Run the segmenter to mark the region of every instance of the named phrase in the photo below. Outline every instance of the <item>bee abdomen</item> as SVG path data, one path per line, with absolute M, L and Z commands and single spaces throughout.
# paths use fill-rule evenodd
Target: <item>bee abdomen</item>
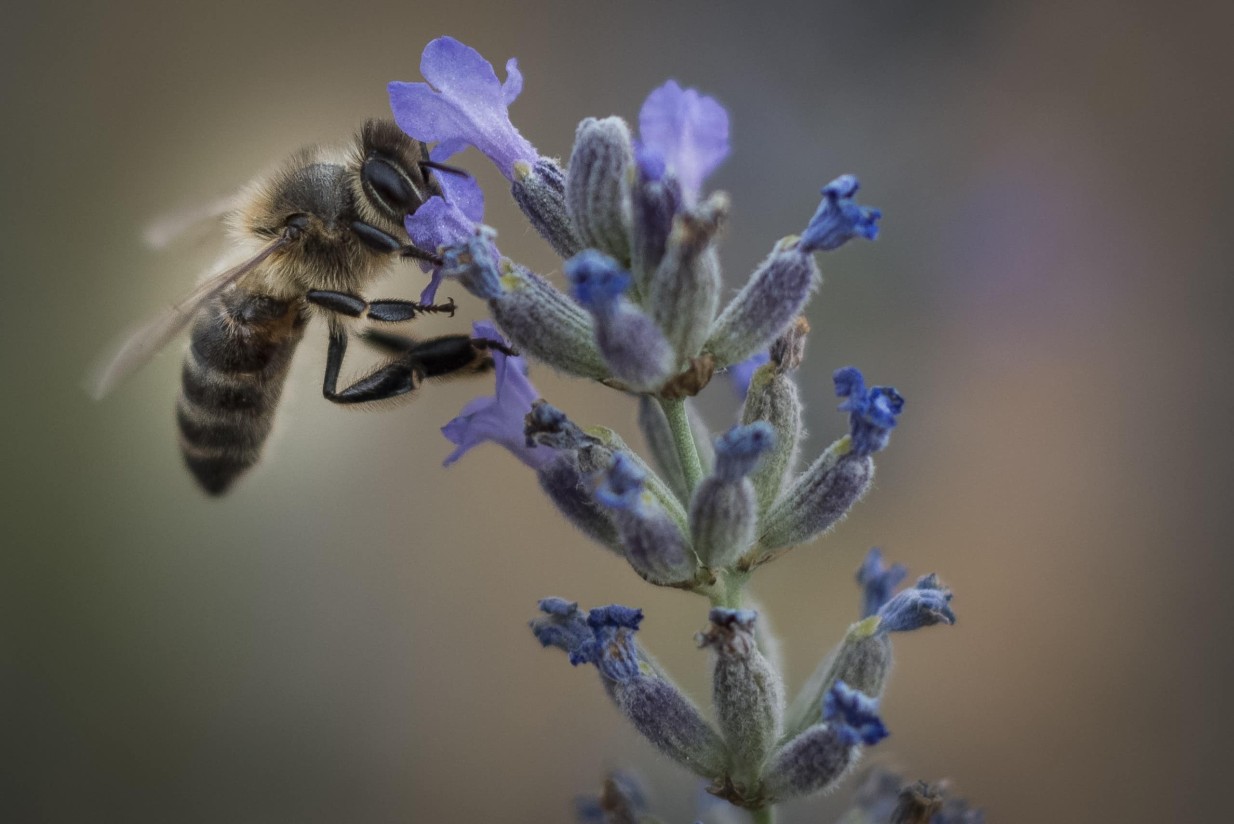
M 224 493 L 239 475 L 257 462 L 272 426 L 274 414 L 294 352 L 306 320 L 296 303 L 233 290 L 215 299 L 200 312 L 193 326 L 190 348 L 183 365 L 181 389 L 176 408 L 181 447 L 187 467 L 205 491 L 215 496 Z

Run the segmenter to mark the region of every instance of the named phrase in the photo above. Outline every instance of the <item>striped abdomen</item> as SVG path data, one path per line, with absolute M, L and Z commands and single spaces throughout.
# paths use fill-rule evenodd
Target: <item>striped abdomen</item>
M 180 443 L 187 466 L 204 490 L 213 495 L 222 494 L 240 474 L 257 462 L 269 432 L 295 348 L 301 337 L 307 320 L 301 300 L 283 301 L 233 288 L 215 297 L 196 315 L 191 332 L 191 344 L 183 365 L 181 390 L 176 404 Z

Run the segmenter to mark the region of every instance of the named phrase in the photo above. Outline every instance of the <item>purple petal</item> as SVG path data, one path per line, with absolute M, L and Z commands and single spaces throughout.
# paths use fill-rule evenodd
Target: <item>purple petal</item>
M 437 172 L 435 176 L 442 190 L 445 200 L 456 207 L 468 219 L 474 224 L 482 222 L 484 215 L 484 194 L 477 180 L 469 175 L 462 175 L 445 172 Z
M 686 200 L 690 203 L 696 201 L 704 180 L 727 156 L 729 149 L 729 125 L 727 112 L 718 102 L 691 89 L 683 89 L 674 81 L 670 80 L 647 97 L 640 112 L 640 136 L 644 148 L 659 156 L 678 179 Z
M 405 219 L 405 227 L 414 245 L 425 251 L 435 252 L 444 247 L 453 246 L 466 240 L 475 232 L 475 222 L 455 204 L 435 195 Z M 432 267 L 432 278 L 420 297 L 420 303 L 434 303 L 437 289 L 443 278 L 443 269 L 422 262 L 421 266 L 426 272 Z M 481 197 L 480 208 L 484 205 Z
M 525 360 L 520 357 L 511 357 L 494 350 L 496 389 L 494 396 L 474 399 L 465 406 L 459 415 L 442 427 L 442 434 L 457 447 L 443 463 L 450 466 L 472 448 L 486 442 L 495 442 L 505 447 L 528 466 L 537 469 L 545 465 L 555 457 L 556 451 L 546 446 L 527 447 L 524 431 L 524 419 L 539 394 L 527 378 Z M 486 321 L 473 324 L 473 338 L 505 342 L 494 325 Z
M 518 68 L 517 58 L 510 58 L 506 64 L 507 80 L 502 86 L 502 98 L 504 103 L 508 106 L 520 95 L 523 87 L 523 78 Z
M 473 145 L 492 160 L 508 179 L 513 179 L 513 165 L 519 161 L 533 162 L 539 157 L 531 144 L 522 137 L 509 120 L 507 107 L 522 89 L 522 79 L 515 62 L 507 64 L 508 78 L 504 85 L 500 83 L 491 65 L 475 50 L 450 37 L 441 37 L 429 43 L 422 54 L 421 71 L 428 83 L 391 82 L 388 87 L 391 105 L 396 121 L 405 132 L 419 141 L 446 143 L 445 156 L 455 153 L 461 144 Z

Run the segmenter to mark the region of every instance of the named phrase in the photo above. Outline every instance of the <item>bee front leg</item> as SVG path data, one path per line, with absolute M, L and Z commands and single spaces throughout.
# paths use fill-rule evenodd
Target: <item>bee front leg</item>
M 410 320 L 423 313 L 447 313 L 453 317 L 456 307 L 452 298 L 445 304 L 424 304 L 412 301 L 392 299 L 369 302 L 357 295 L 344 292 L 321 290 L 311 290 L 306 295 L 306 301 L 335 313 L 354 318 L 364 315 L 369 319 L 384 322 L 404 322 Z

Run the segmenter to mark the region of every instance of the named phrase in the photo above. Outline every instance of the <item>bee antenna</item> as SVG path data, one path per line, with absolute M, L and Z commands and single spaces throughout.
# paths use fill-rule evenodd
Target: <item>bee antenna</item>
M 430 160 L 420 160 L 419 164 L 422 174 L 427 175 L 426 169 L 431 169 L 442 172 L 465 177 L 471 177 L 470 173 L 461 168 L 445 164 Z

